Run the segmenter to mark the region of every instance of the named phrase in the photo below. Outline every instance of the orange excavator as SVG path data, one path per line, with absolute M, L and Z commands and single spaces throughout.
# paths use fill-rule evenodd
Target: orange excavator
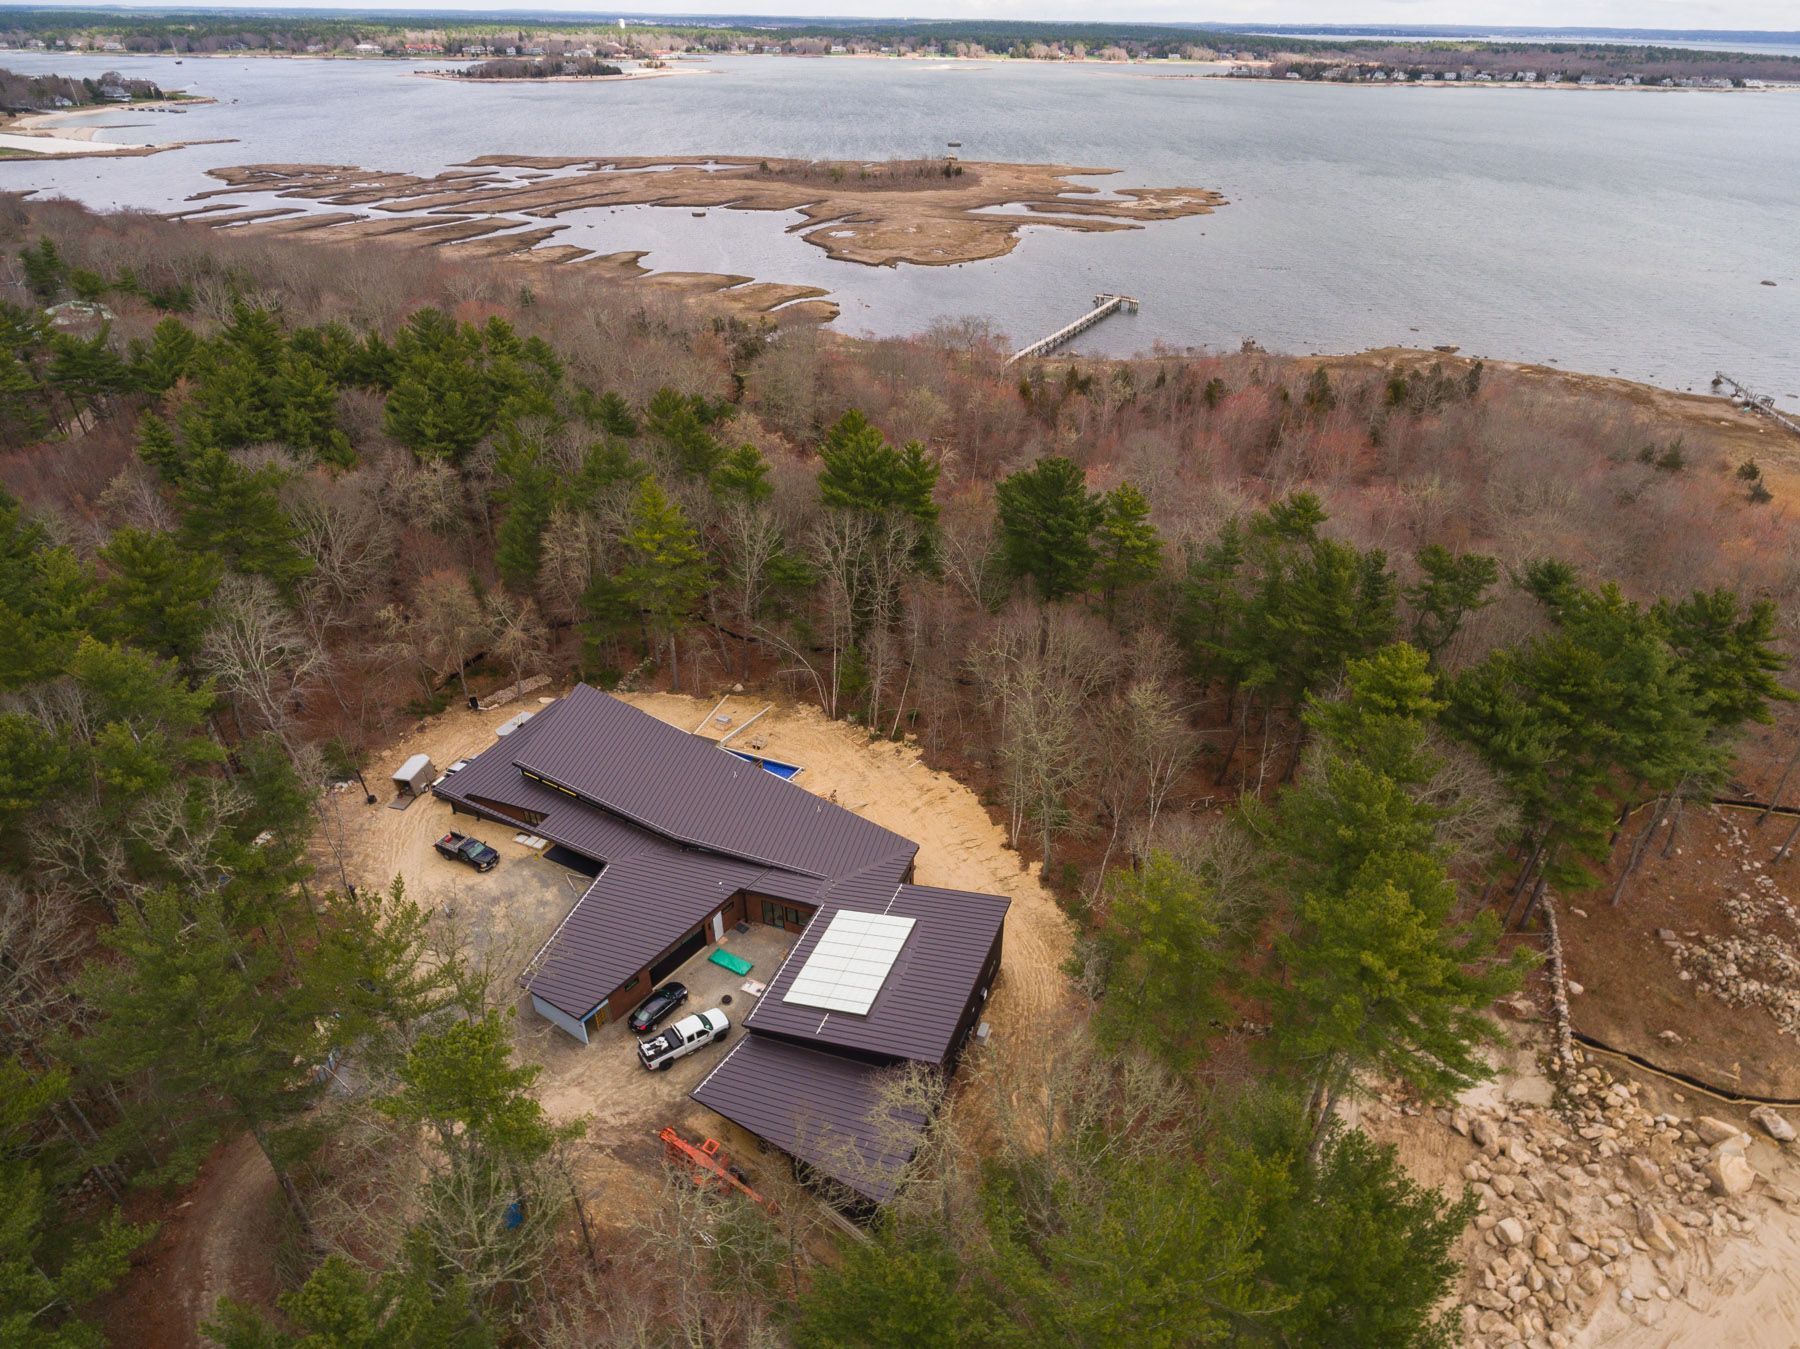
M 708 1138 L 698 1144 L 690 1142 L 672 1127 L 663 1127 L 658 1135 L 673 1162 L 690 1167 L 692 1181 L 698 1186 L 715 1189 L 723 1193 L 738 1192 L 770 1213 L 777 1211 L 774 1202 L 762 1196 L 748 1184 L 746 1177 L 730 1160 L 716 1139 Z

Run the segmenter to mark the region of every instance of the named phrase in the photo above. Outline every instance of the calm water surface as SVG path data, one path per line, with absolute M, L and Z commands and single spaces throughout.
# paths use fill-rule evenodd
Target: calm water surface
M 1355 88 L 1201 80 L 1154 68 L 729 57 L 709 63 L 710 75 L 597 85 L 464 85 L 413 78 L 402 63 L 251 59 L 83 58 L 2 53 L 5 67 L 84 74 L 112 67 L 223 100 L 177 117 L 122 110 L 103 119 L 111 140 L 235 137 L 237 141 L 141 158 L 81 163 L 0 162 L 0 187 L 32 187 L 100 206 L 166 209 L 215 184 L 204 170 L 238 162 L 330 162 L 430 174 L 479 154 L 725 154 L 865 158 L 941 153 L 955 139 L 964 157 L 1120 168 L 1105 186 L 1200 186 L 1222 190 L 1233 203 L 1212 215 L 1103 236 L 1032 227 L 1009 257 L 949 268 L 869 268 L 834 261 L 783 229 L 782 215 L 633 208 L 572 213 L 559 240 L 600 249 L 647 248 L 655 268 L 730 271 L 830 288 L 849 332 L 907 333 L 944 319 L 978 316 L 1023 343 L 1075 317 L 1098 289 L 1138 294 L 1143 312 L 1099 325 L 1085 349 L 1115 354 L 1166 346 L 1232 348 L 1249 337 L 1274 350 L 1340 352 L 1387 344 L 1452 344 L 1487 357 L 1545 361 L 1682 388 L 1704 386 L 1718 367 L 1800 408 L 1800 92 L 1737 93 Z

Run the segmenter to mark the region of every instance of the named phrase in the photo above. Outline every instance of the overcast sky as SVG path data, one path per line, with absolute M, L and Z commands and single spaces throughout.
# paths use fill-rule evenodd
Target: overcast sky
M 1253 27 L 1258 24 L 1436 24 L 1524 26 L 1800 30 L 1800 0 L 780 0 L 738 8 L 705 0 L 654 0 L 647 8 L 627 12 L 646 16 L 706 13 L 762 13 L 798 16 L 914 17 L 1218 22 Z M 617 12 L 603 0 L 368 0 L 370 10 L 530 9 Z M 316 7 L 305 0 L 210 0 L 221 7 L 350 8 L 346 0 L 322 0 Z M 92 9 L 94 0 L 49 0 L 51 4 Z

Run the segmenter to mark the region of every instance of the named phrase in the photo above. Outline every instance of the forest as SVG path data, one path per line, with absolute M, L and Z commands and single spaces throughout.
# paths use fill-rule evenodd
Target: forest
M 220 1345 L 1094 1345 L 1446 1345 L 1458 1329 L 1442 1305 L 1474 1199 L 1422 1186 L 1340 1110 L 1376 1085 L 1437 1103 L 1484 1079 L 1503 1032 L 1488 1009 L 1535 977 L 1546 911 L 1623 881 L 1667 820 L 1721 788 L 1745 734 L 1782 713 L 1800 599 L 1800 558 L 1778 485 L 1702 424 L 1675 429 L 1623 395 L 1547 387 L 1474 361 L 1395 354 L 1329 364 L 1246 352 L 1006 365 L 1003 343 L 974 322 L 880 343 L 727 316 L 549 268 L 229 234 L 0 196 L 0 708 L 0 1325 L 9 1344 L 97 1345 L 156 1221 L 222 1141 L 251 1138 L 281 1183 L 277 1305 L 221 1301 L 207 1330 Z M 611 688 L 759 686 L 885 741 L 907 741 L 978 790 L 1080 933 L 1066 973 L 1082 1012 L 981 1065 L 985 1088 L 899 1083 L 930 1103 L 927 1141 L 895 1201 L 855 1231 L 801 1221 L 817 1204 L 796 1186 L 776 1214 L 676 1186 L 646 1212 L 594 1214 L 570 1181 L 591 1138 L 547 1117 L 513 1048 L 517 972 L 400 887 L 348 889 L 317 865 L 322 791 L 452 699 L 542 670 Z

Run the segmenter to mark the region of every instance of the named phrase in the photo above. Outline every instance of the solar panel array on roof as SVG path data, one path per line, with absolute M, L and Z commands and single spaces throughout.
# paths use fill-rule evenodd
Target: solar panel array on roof
M 859 1015 L 866 1014 L 886 980 L 916 922 L 915 918 L 842 909 L 833 914 L 827 927 L 804 964 L 787 988 L 783 1001 Z
M 829 885 L 822 893 L 823 905 L 746 1020 L 748 1029 L 777 1033 L 792 1039 L 888 1057 L 940 1064 L 953 1048 L 958 1025 L 989 956 L 998 942 L 1009 903 L 1004 897 L 906 884 L 864 873 Z M 837 911 L 846 908 L 918 920 L 876 997 L 862 1015 L 810 1007 L 787 997 L 794 981 L 808 963 Z

